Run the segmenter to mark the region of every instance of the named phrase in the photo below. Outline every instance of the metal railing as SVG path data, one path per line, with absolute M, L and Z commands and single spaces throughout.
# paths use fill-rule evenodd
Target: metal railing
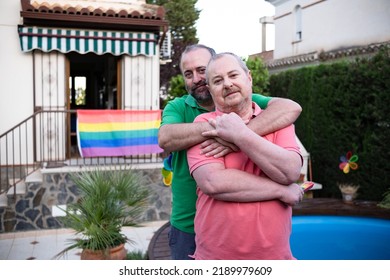
M 115 165 L 140 165 L 155 164 L 163 162 L 160 154 L 155 154 L 120 157 L 98 157 L 82 158 L 79 154 L 77 144 L 76 122 L 77 110 L 43 110 L 35 113 L 7 131 L 0 136 L 0 194 L 7 192 L 12 187 L 14 187 L 14 196 L 16 191 L 15 186 L 35 171 L 41 168 L 52 168 Z

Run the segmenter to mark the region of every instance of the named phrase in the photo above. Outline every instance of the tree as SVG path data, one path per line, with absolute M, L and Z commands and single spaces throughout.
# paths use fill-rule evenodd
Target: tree
M 245 61 L 247 66 L 251 72 L 252 76 L 253 92 L 255 93 L 259 93 L 265 95 L 269 95 L 268 91 L 269 81 L 269 73 L 263 62 L 260 58 L 257 57 L 253 59 L 249 59 Z
M 182 74 L 178 74 L 178 75 L 171 77 L 170 81 L 169 82 L 169 87 L 167 92 L 165 98 L 162 99 L 162 108 L 163 106 L 164 108 L 168 101 L 172 100 L 176 97 L 178 97 L 182 96 L 187 93 L 185 86 L 184 78 L 183 78 Z
M 168 89 L 170 88 L 170 82 L 171 78 L 180 74 L 181 74 L 179 65 L 181 53 L 182 53 L 187 45 L 198 43 L 195 24 L 199 17 L 200 11 L 195 8 L 197 0 L 146 0 L 147 3 L 163 6 L 166 12 L 166 19 L 169 23 L 169 31 L 171 34 L 172 51 L 171 58 L 172 62 L 160 66 L 160 87 Z

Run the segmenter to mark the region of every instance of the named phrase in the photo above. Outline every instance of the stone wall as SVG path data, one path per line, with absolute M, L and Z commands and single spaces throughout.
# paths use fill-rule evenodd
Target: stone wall
M 77 200 L 79 196 L 78 190 L 71 180 L 68 173 L 48 173 L 43 175 L 42 182 L 26 183 L 26 193 L 17 195 L 15 199 L 10 199 L 7 207 L 0 207 L 0 232 L 6 232 L 30 230 L 59 228 L 63 226 L 61 222 L 61 218 L 55 215 L 55 213 L 62 213 L 58 206 L 62 206 Z M 162 183 L 161 169 L 150 169 L 148 170 L 136 170 L 136 172 L 140 172 L 151 192 L 151 196 L 149 201 L 149 205 L 139 222 L 147 221 L 168 220 L 171 212 L 171 190 Z

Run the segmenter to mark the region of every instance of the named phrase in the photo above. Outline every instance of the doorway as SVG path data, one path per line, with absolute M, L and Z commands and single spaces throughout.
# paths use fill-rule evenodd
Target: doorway
M 70 53 L 67 56 L 69 69 L 68 70 L 69 75 L 68 82 L 67 103 L 68 110 L 91 109 L 119 109 L 121 105 L 120 100 L 119 79 L 120 75 L 118 73 L 120 58 L 109 54 L 102 55 L 98 55 L 91 53 L 86 54 Z M 68 158 L 80 157 L 77 145 L 77 140 L 76 125 L 77 115 L 73 113 L 70 118 L 70 124 L 68 127 L 68 144 L 67 152 Z

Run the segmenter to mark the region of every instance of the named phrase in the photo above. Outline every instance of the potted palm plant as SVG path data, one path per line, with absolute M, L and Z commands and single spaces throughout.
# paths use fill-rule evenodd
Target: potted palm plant
M 135 226 L 140 215 L 146 207 L 149 194 L 148 190 L 142 185 L 142 179 L 139 174 L 132 170 L 114 169 L 93 169 L 71 174 L 71 178 L 80 191 L 80 199 L 77 201 L 68 205 L 65 211 L 64 225 L 75 230 L 76 237 L 70 241 L 70 245 L 54 257 L 58 258 L 70 250 L 76 248 L 82 248 L 81 259 L 125 259 L 127 253 L 125 248 L 125 244 L 131 241 L 121 232 L 122 226 Z

